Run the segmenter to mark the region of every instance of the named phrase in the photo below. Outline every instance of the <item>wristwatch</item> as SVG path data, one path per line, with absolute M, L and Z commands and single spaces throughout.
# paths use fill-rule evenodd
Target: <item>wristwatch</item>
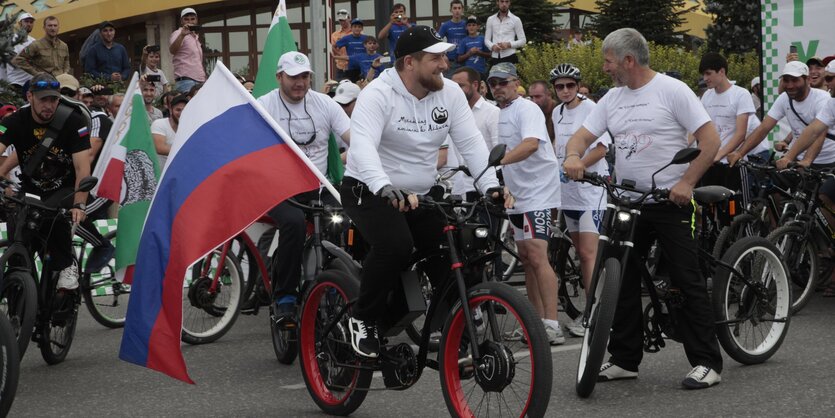
M 71 207 L 75 209 L 86 210 L 86 204 L 84 203 L 76 203 Z

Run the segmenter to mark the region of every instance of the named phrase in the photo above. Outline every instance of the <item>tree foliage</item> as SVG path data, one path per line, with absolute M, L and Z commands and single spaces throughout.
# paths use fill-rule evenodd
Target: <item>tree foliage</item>
M 553 3 L 547 0 L 520 0 L 511 3 L 510 11 L 519 17 L 523 23 L 527 41 L 535 43 L 544 42 L 554 41 L 554 31 L 559 26 L 554 24 L 553 18 L 563 6 L 571 2 L 571 0 Z M 498 12 L 498 6 L 496 0 L 476 0 L 471 2 L 466 14 L 477 16 L 483 25 L 488 17 Z
M 712 50 L 716 51 L 720 50 L 730 52 L 741 53 L 758 49 L 760 44 L 760 0 L 707 0 L 705 4 L 705 12 L 714 15 L 714 23 L 708 26 L 706 30 L 708 47 Z
M 538 45 L 534 48 L 526 48 L 521 54 L 518 70 L 525 86 L 536 80 L 547 80 L 550 70 L 560 63 L 571 63 L 581 70 L 583 83 L 593 92 L 603 88 L 612 88 L 613 84 L 610 77 L 602 71 L 603 58 L 602 51 L 602 40 L 595 38 L 587 44 L 574 46 L 570 49 L 560 44 L 549 43 Z M 687 51 L 680 47 L 660 45 L 650 42 L 650 67 L 657 71 L 676 71 L 680 73 L 683 81 L 695 91 L 700 76 L 698 68 L 701 57 L 707 50 L 706 45 L 695 51 Z M 728 54 L 728 76 L 740 86 L 750 86 L 750 80 L 757 76 L 759 72 L 758 56 L 755 50 L 742 54 Z
M 647 40 L 663 45 L 678 45 L 682 43 L 683 30 L 678 30 L 684 21 L 683 15 L 693 8 L 685 8 L 685 0 L 596 0 L 596 4 L 600 12 L 591 24 L 591 30 L 598 37 L 602 39 L 612 31 L 626 27 L 630 27 L 640 31 Z
M 15 19 L 8 15 L 5 19 L 0 19 L 0 65 L 4 65 L 10 63 L 11 59 L 15 57 L 14 46 L 26 39 L 27 33 L 23 30 L 16 26 Z

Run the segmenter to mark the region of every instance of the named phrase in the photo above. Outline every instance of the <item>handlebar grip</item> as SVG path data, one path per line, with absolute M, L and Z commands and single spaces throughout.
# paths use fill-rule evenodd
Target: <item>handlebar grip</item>
M 583 176 L 583 180 L 597 181 L 601 181 L 599 173 L 593 172 L 584 171 Z
M 659 200 L 668 199 L 670 194 L 670 190 L 665 188 L 659 188 L 661 189 L 656 189 L 653 193 L 653 197 L 657 200 Z

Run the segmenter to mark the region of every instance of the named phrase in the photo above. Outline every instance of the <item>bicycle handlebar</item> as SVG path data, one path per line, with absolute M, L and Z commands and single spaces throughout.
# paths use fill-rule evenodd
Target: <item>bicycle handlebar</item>
M 290 205 L 302 210 L 306 212 L 311 212 L 328 213 L 339 212 L 343 211 L 342 206 L 324 205 L 318 200 L 311 201 L 312 205 L 306 205 L 299 202 L 293 198 L 289 198 L 286 200 Z M 315 203 L 319 202 L 319 204 Z
M 616 201 L 627 206 L 641 206 L 647 198 L 652 197 L 656 202 L 661 203 L 669 200 L 670 189 L 654 187 L 653 189 L 644 191 L 636 188 L 630 185 L 612 183 L 610 179 L 593 172 L 584 171 L 583 178 L 578 181 L 589 183 L 604 188 L 609 196 Z M 616 192 L 620 190 L 640 194 L 637 198 L 624 197 Z

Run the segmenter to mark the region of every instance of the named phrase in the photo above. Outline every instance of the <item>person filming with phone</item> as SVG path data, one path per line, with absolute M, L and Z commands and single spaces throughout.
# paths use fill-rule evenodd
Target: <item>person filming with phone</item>
M 169 40 L 169 50 L 173 57 L 173 63 L 175 79 L 175 89 L 182 93 L 187 93 L 196 84 L 206 82 L 206 76 L 203 66 L 203 57 L 202 46 L 198 34 L 200 28 L 196 11 L 192 8 L 184 8 L 180 14 L 180 21 L 181 27 L 172 33 Z
M 164 87 L 168 82 L 167 78 L 160 67 L 161 58 L 159 45 L 146 45 L 143 49 L 143 53 L 140 66 L 140 73 L 143 81 L 151 84 L 154 86 L 155 90 L 154 98 L 158 98 L 164 91 Z

